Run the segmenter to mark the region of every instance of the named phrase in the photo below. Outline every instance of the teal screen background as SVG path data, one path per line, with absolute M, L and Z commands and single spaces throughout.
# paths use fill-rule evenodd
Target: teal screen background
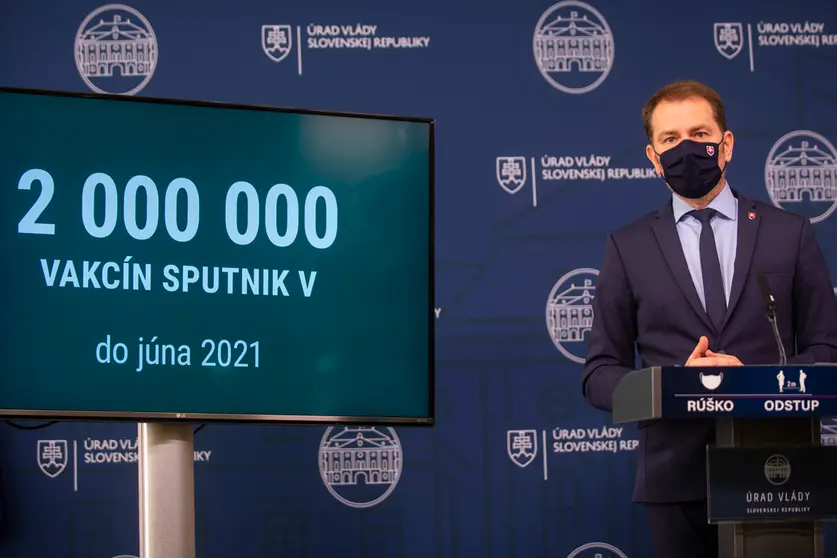
M 297 417 L 424 418 L 432 416 L 432 359 L 431 122 L 79 97 L 0 92 L 0 162 L 3 271 L 0 282 L 4 305 L 0 389 L 0 412 L 10 415 L 14 410 L 81 411 L 93 417 L 110 413 L 220 415 L 288 415 Z M 116 185 L 115 224 L 111 233 L 99 239 L 86 231 L 83 219 L 83 185 L 92 173 L 106 173 Z M 165 225 L 166 189 L 179 176 L 193 181 L 199 196 L 199 224 L 192 240 L 173 241 Z M 238 181 L 250 182 L 258 194 L 258 232 L 250 245 L 235 244 L 227 233 L 225 209 L 227 190 Z M 290 246 L 274 246 L 266 231 L 266 198 L 272 185 L 289 184 L 298 201 L 298 234 Z M 54 179 L 54 193 L 37 221 L 54 225 L 54 234 L 18 233 L 18 225 L 42 193 L 39 181 L 26 191 L 17 184 L 28 169 L 43 169 Z M 126 211 L 126 184 L 139 174 L 155 183 L 159 210 L 157 229 L 147 240 L 130 237 L 124 218 L 130 212 L 141 229 L 148 219 L 145 189 L 137 189 L 135 212 Z M 317 202 L 314 221 L 305 213 L 306 197 L 314 186 L 327 186 L 337 203 L 337 232 L 331 247 L 315 248 L 306 239 L 306 226 L 324 237 L 329 220 L 324 201 Z M 222 268 L 258 270 L 259 287 L 267 276 L 268 294 L 243 294 L 242 275 Z M 98 227 L 106 222 L 105 189 L 98 186 L 89 209 Z M 180 191 L 173 216 L 181 231 L 188 223 L 186 194 Z M 140 337 L 154 359 L 154 346 L 174 345 L 139 370 Z M 288 222 L 285 197 L 279 196 L 275 229 L 282 235 Z M 240 232 L 247 228 L 247 205 L 243 194 L 234 206 Z M 183 292 L 184 266 L 192 266 L 201 276 Z M 135 265 L 141 272 L 150 269 L 148 290 L 135 276 Z M 120 282 L 117 288 L 105 288 L 102 272 L 109 261 L 108 280 Z M 121 364 L 113 359 L 123 355 L 115 344 L 124 343 L 128 360 Z M 287 295 L 273 282 L 274 271 L 283 278 Z M 213 341 L 212 367 L 202 365 L 211 347 Z M 178 273 L 164 273 L 166 266 L 176 266 Z

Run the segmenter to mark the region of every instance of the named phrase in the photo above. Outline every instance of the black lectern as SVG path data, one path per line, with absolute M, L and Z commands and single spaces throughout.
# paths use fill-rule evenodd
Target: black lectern
M 837 462 L 837 448 L 820 446 L 820 417 L 837 416 L 837 367 L 830 365 L 786 366 L 748 366 L 723 368 L 671 367 L 653 367 L 635 371 L 625 376 L 615 390 L 613 400 L 613 419 L 615 423 L 704 418 L 716 421 L 716 444 L 707 447 L 708 522 L 719 524 L 719 558 L 824 558 L 823 540 L 820 522 L 837 518 Z

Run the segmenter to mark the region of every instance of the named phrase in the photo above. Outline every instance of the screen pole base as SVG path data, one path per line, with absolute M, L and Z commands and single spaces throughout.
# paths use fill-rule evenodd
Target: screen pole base
M 186 423 L 138 423 L 139 473 L 139 502 L 140 558 L 195 558 L 194 452 L 194 425 Z

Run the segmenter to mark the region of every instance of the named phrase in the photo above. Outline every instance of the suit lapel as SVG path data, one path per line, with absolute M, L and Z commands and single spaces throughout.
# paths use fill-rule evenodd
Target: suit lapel
M 655 236 L 667 263 L 678 285 L 695 312 L 711 332 L 715 330 L 702 305 L 690 274 L 683 250 L 676 227 L 672 206 L 670 202 L 660 209 L 652 226 Z M 736 267 L 737 267 L 738 256 L 737 254 Z
M 734 272 L 727 311 L 722 328 L 726 326 L 740 298 L 750 270 L 760 222 L 760 217 L 755 210 L 755 203 L 738 194 L 738 217 L 736 255 L 734 265 Z

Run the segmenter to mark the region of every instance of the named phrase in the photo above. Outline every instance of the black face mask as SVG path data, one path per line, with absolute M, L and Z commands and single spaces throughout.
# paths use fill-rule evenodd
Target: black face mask
M 684 198 L 691 199 L 697 199 L 706 195 L 720 182 L 723 172 L 718 163 L 718 143 L 702 143 L 691 140 L 682 140 L 677 146 L 658 155 L 663 169 L 665 180 L 674 192 Z

